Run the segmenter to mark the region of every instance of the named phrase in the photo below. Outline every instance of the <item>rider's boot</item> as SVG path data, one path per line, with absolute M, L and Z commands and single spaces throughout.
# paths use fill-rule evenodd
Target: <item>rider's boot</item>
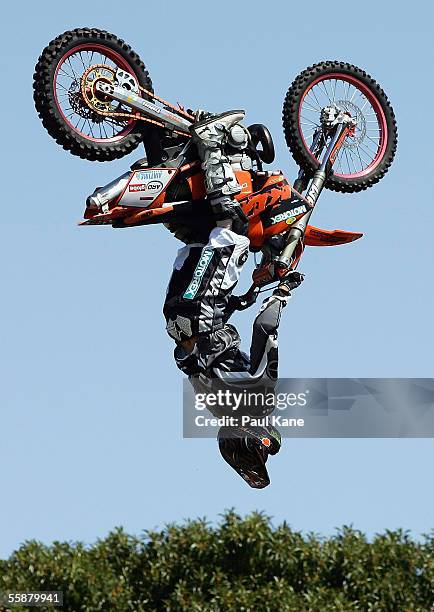
M 235 110 L 208 117 L 193 124 L 190 130 L 201 160 L 205 176 L 205 187 L 218 226 L 225 227 L 241 234 L 246 232 L 246 218 L 239 204 L 235 199 L 235 195 L 239 194 L 242 188 L 238 183 L 229 159 L 225 153 L 225 146 L 230 139 L 232 144 L 237 139 L 239 140 L 238 147 L 243 148 L 242 140 L 245 136 L 247 145 L 247 137 L 244 129 L 237 125 L 244 117 L 245 113 L 241 110 Z

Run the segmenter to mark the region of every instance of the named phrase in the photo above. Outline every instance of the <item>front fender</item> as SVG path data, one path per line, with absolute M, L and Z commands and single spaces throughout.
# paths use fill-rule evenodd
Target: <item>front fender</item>
M 343 244 L 355 241 L 364 235 L 361 233 L 350 232 L 342 230 L 327 230 L 308 225 L 305 234 L 305 245 L 312 246 L 331 246 Z

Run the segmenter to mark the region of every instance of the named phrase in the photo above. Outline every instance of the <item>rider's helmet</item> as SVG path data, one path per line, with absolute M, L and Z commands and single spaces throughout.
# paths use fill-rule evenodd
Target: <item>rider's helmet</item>
M 281 437 L 277 429 L 271 426 L 261 427 L 221 427 L 217 436 L 220 452 L 227 463 L 253 488 L 263 488 L 269 485 L 270 481 L 266 467 L 268 456 L 277 454 L 281 446 Z

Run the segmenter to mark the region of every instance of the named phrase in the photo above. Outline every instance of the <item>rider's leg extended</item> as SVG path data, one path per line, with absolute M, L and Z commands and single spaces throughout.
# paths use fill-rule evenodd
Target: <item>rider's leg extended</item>
M 209 333 L 196 335 L 193 342 L 185 338 L 183 345 L 179 344 L 175 352 L 175 358 L 179 367 L 188 375 L 196 375 L 200 373 L 209 378 L 217 378 L 229 385 L 236 385 L 275 384 L 278 376 L 278 331 L 282 310 L 286 305 L 290 297 L 290 291 L 302 282 L 303 276 L 298 273 L 296 280 L 282 282 L 272 295 L 264 301 L 253 325 L 249 357 L 240 350 L 240 337 L 234 326 L 225 322 L 224 315 L 220 320 L 218 328 Z M 169 335 L 173 326 L 169 321 L 168 329 Z
M 234 196 L 240 193 L 241 188 L 237 181 L 235 174 L 225 149 L 229 145 L 234 149 L 242 150 L 246 148 L 248 141 L 247 132 L 239 123 L 244 117 L 244 111 L 237 110 L 228 112 L 215 116 L 208 117 L 194 124 L 191 128 L 191 133 L 201 159 L 205 177 L 205 187 L 218 225 L 232 229 L 238 233 L 245 233 L 246 227 L 246 219 L 239 205 Z
M 273 390 L 277 377 L 277 336 L 281 313 L 289 298 L 289 287 L 282 285 L 263 304 L 255 320 L 253 327 L 250 359 L 239 349 L 240 339 L 234 327 L 226 323 L 223 329 L 212 335 L 221 334 L 220 342 L 216 342 L 217 338 L 209 337 L 208 344 L 198 342 L 194 351 L 200 351 L 202 363 L 207 360 L 208 370 L 215 378 L 210 380 L 207 389 L 205 376 L 191 376 L 190 380 L 196 393 L 224 389 L 236 394 L 248 392 L 246 397 L 255 399 L 253 403 L 248 399 L 246 404 L 237 408 L 237 416 L 248 415 L 255 421 L 220 428 L 217 437 L 220 452 L 225 461 L 253 488 L 263 488 L 269 485 L 270 481 L 266 465 L 269 456 L 280 452 L 281 438 L 279 431 L 270 423 L 266 422 L 257 423 L 257 419 L 263 419 L 273 412 L 274 406 L 269 404 L 265 400 Z M 232 405 L 219 408 L 222 415 L 232 410 Z M 210 411 L 217 416 L 221 416 L 214 407 Z
M 260 310 L 253 323 L 252 336 L 250 350 L 249 365 L 247 369 L 241 369 L 237 370 L 236 365 L 237 360 L 233 358 L 221 359 L 213 364 L 214 375 L 230 384 L 263 384 L 268 383 L 273 384 L 277 381 L 278 373 L 278 331 L 282 310 L 286 305 L 290 297 L 290 286 L 283 281 L 268 299 L 264 300 Z
M 250 367 L 249 371 L 250 375 L 255 377 L 259 375 L 263 372 L 272 380 L 277 380 L 278 376 L 278 344 L 277 339 L 282 310 L 286 305 L 290 297 L 290 288 L 283 282 L 273 293 L 270 297 L 265 300 L 253 324 L 252 337 L 250 349 Z
M 218 330 L 206 335 L 200 336 L 188 347 L 190 352 L 179 344 L 175 353 L 178 365 L 187 374 L 196 393 L 211 392 L 221 389 L 237 393 L 245 388 L 257 395 L 257 391 L 269 392 L 277 378 L 277 335 L 281 312 L 289 298 L 290 290 L 300 282 L 291 285 L 282 283 L 264 303 L 254 322 L 250 355 L 250 360 L 240 349 L 240 338 L 235 328 L 227 323 Z M 268 456 L 280 452 L 281 438 L 277 428 L 267 423 L 261 425 L 246 425 L 220 428 L 217 436 L 220 452 L 227 463 L 253 488 L 262 488 L 267 486 L 270 482 L 266 466 Z M 257 419 L 265 416 L 273 411 L 273 407 L 261 404 L 252 406 L 248 402 L 248 406 L 238 408 Z M 210 407 L 210 410 L 217 418 L 233 410 L 231 406 L 217 408 Z
M 248 257 L 249 239 L 226 228 L 216 227 L 211 232 L 207 245 L 191 244 L 180 249 L 169 284 L 163 311 L 167 322 L 167 332 L 177 343 L 175 354 L 178 366 L 189 375 L 186 368 L 192 365 L 192 348 L 198 344 L 202 347 L 208 344 L 224 344 L 229 341 L 224 339 L 225 334 L 221 331 L 225 323 L 225 313 L 228 300 L 239 278 L 241 270 Z M 207 369 L 207 358 L 201 361 L 201 368 Z M 218 334 L 212 341 L 213 334 Z
M 264 301 L 253 325 L 252 338 L 248 368 L 237 368 L 236 359 L 228 351 L 227 358 L 214 366 L 214 372 L 218 377 L 219 383 L 223 383 L 234 393 L 243 388 L 249 390 L 251 398 L 258 397 L 258 391 L 268 395 L 277 381 L 278 371 L 278 354 L 277 339 L 281 313 L 290 296 L 290 290 L 299 284 L 302 279 L 301 274 L 299 281 L 291 283 L 281 283 L 272 296 Z M 270 482 L 266 465 L 269 456 L 279 452 L 281 445 L 281 437 L 279 431 L 271 424 L 267 422 L 260 424 L 220 428 L 217 436 L 220 452 L 227 463 L 253 488 L 265 488 Z M 252 404 L 249 400 L 244 412 L 254 418 L 269 415 L 273 412 L 273 406 Z

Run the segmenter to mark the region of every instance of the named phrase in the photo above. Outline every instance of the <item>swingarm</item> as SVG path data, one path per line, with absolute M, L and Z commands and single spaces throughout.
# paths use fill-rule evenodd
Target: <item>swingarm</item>
M 193 122 L 193 117 L 179 108 L 175 107 L 151 92 L 137 86 L 133 77 L 128 73 L 120 69 L 116 70 L 116 83 L 112 82 L 108 82 L 102 78 L 98 78 L 96 83 L 93 84 L 94 90 L 103 98 L 112 100 L 137 111 L 145 115 L 138 117 L 145 121 L 150 120 L 160 126 L 179 133 L 190 136 L 189 128 Z M 145 98 L 140 95 L 140 88 L 149 97 L 161 103 L 161 107 L 154 102 Z M 88 82 L 86 73 L 82 80 L 82 87 L 86 86 Z M 116 112 L 110 114 L 120 115 Z M 86 90 L 82 95 L 86 96 Z

